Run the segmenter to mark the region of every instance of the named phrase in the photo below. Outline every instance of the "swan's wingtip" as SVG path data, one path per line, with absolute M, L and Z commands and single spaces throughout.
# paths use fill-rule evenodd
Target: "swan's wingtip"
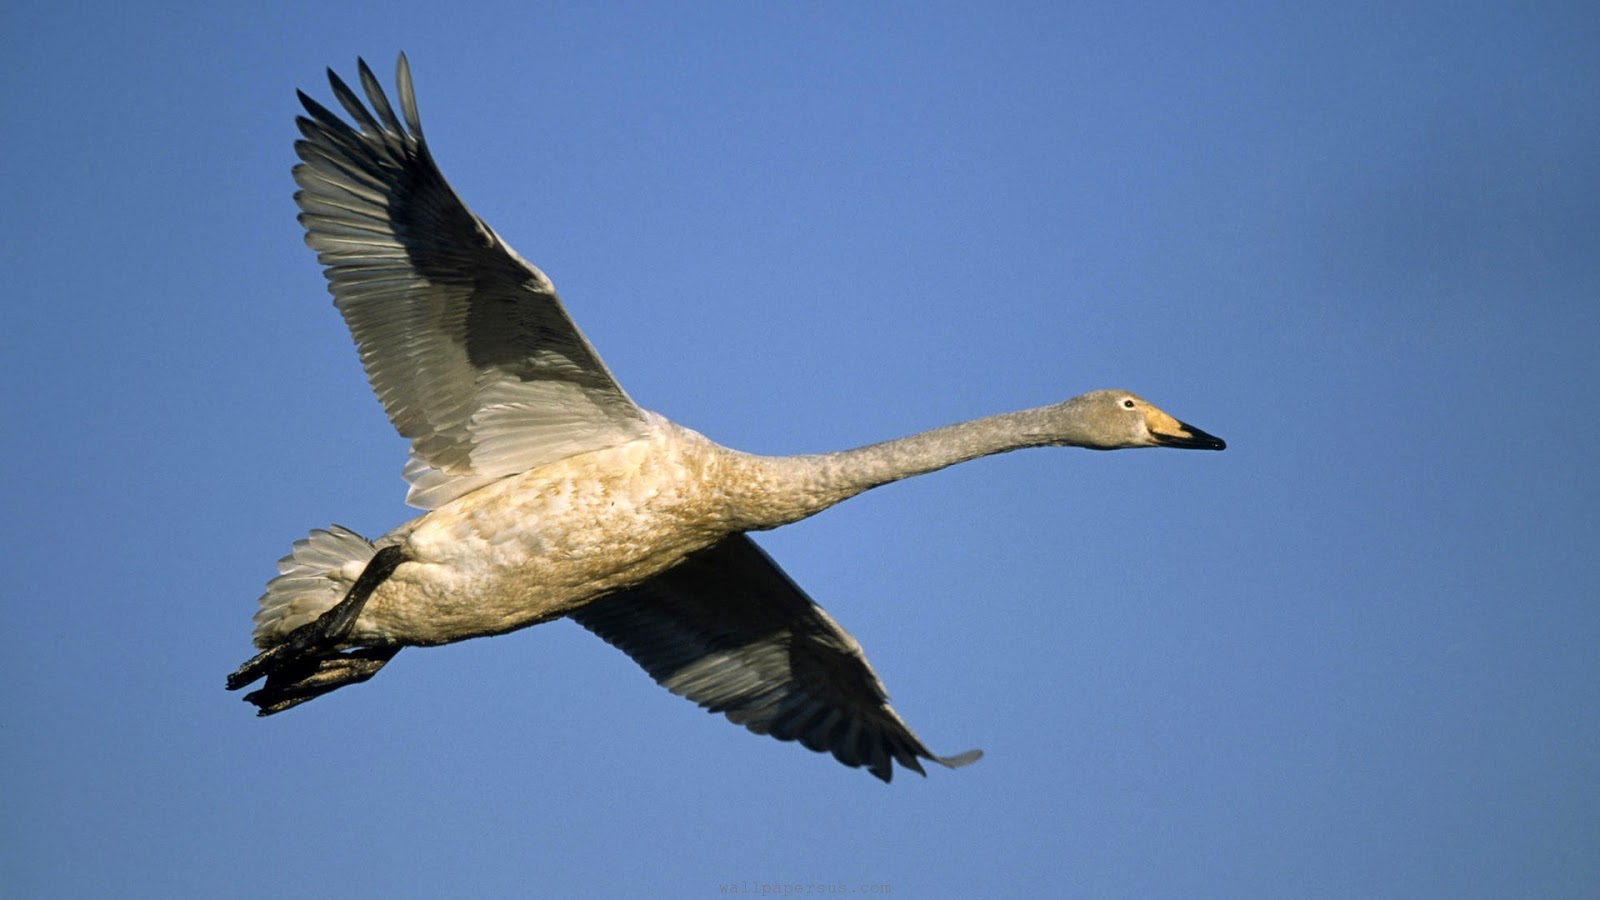
M 982 749 L 973 749 L 956 755 L 944 757 L 931 757 L 932 760 L 948 768 L 954 769 L 964 767 L 978 761 L 984 755 Z

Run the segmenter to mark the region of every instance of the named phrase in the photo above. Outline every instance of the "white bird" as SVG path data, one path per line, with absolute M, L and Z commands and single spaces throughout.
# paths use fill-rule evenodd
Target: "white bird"
M 567 616 L 634 658 L 660 685 L 754 732 L 801 743 L 889 782 L 894 762 L 922 774 L 921 758 L 955 768 L 979 757 L 979 750 L 944 758 L 931 753 L 888 704 L 886 691 L 856 642 L 794 584 L 746 534 L 800 520 L 872 487 L 989 454 L 1035 446 L 1224 448 L 1224 443 L 1123 390 L 1098 390 L 1052 405 L 980 419 L 858 449 L 818 455 L 769 458 L 732 451 L 638 406 L 624 393 L 561 306 L 551 282 L 468 209 L 444 180 L 423 139 L 407 60 L 397 62 L 398 117 L 364 60 L 357 69 L 370 108 L 330 69 L 332 91 L 356 128 L 304 94 L 294 177 L 307 244 L 316 251 L 372 387 L 399 433 L 411 441 L 407 502 L 428 511 L 372 542 L 336 525 L 297 542 L 260 599 L 253 638 L 261 652 L 227 679 L 231 691 L 266 676 L 265 686 L 244 697 L 266 716 L 372 676 L 403 647 L 436 645 L 507 632 Z

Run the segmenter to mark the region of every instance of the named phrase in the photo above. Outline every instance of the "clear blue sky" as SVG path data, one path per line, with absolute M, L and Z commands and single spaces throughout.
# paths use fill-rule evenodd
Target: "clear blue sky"
M 1589 897 L 1600 882 L 1600 606 L 1595 458 L 1600 442 L 1600 12 L 1592 3 L 1282 4 L 560 4 L 200 4 L 96 10 L 14 1 L 1 14 L 0 217 L 0 446 L 9 476 L 0 682 L 0 882 L 15 896 L 717 896 L 719 884 L 889 885 L 893 896 Z M 294 88 L 326 100 L 325 65 L 349 74 L 360 53 L 388 80 L 397 49 L 409 52 L 433 152 L 464 198 L 553 279 L 582 327 L 635 399 L 732 447 L 765 453 L 830 450 L 1102 387 L 1127 387 L 1230 442 L 1227 453 L 1033 451 L 978 462 L 877 491 L 761 541 L 865 647 L 906 719 L 936 751 L 987 750 L 977 766 L 884 784 L 798 747 L 752 736 L 660 690 L 626 658 L 568 622 L 399 657 L 375 680 L 265 721 L 221 685 L 246 655 L 254 599 L 293 539 L 334 521 L 373 535 L 404 521 L 403 447 L 374 400 L 293 215 Z

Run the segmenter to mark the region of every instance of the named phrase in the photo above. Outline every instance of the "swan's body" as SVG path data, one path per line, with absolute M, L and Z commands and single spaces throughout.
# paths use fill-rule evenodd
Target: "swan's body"
M 919 772 L 918 757 L 956 766 L 977 756 L 934 757 L 896 715 L 858 646 L 744 535 L 807 517 L 872 487 L 988 454 L 1045 445 L 1117 449 L 1152 445 L 1220 449 L 1224 444 L 1124 391 L 1095 391 L 1055 405 L 975 420 L 848 452 L 764 458 L 727 449 L 632 403 L 567 317 L 548 280 L 467 210 L 444 182 L 424 145 L 404 56 L 397 72 L 404 126 L 363 62 L 358 69 L 375 117 L 331 71 L 333 89 L 359 132 L 307 97 L 296 174 L 307 239 L 326 267 L 335 301 L 357 340 L 368 376 L 396 427 L 412 441 L 408 501 L 430 511 L 371 543 L 338 526 L 297 543 L 259 603 L 254 640 L 264 651 L 229 679 L 233 689 L 267 675 L 266 687 L 248 696 L 264 716 L 370 677 L 401 649 L 498 634 L 568 615 L 631 655 L 661 684 L 756 731 L 802 742 L 889 780 L 892 758 Z
M 646 434 L 619 446 L 590 451 L 493 482 L 395 529 L 376 543 L 403 545 L 408 560 L 374 591 L 353 628 L 348 643 L 432 645 L 501 633 L 561 617 L 599 597 L 644 582 L 733 533 L 776 526 L 808 515 L 842 499 L 804 476 L 806 467 L 781 458 L 763 458 L 731 451 L 658 416 L 653 416 Z M 262 615 L 255 641 L 267 648 L 332 607 L 329 601 Z M 343 573 L 351 584 L 360 573 L 359 565 Z

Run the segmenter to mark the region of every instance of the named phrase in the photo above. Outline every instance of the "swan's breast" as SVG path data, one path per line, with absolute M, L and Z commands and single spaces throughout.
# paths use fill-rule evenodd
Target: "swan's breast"
M 374 594 L 357 624 L 358 635 L 410 643 L 440 643 L 507 631 L 555 618 L 597 597 L 645 580 L 739 528 L 728 510 L 724 459 L 743 457 L 664 420 L 650 435 L 620 445 L 575 456 L 488 485 L 418 518 L 401 531 L 408 558 Z

